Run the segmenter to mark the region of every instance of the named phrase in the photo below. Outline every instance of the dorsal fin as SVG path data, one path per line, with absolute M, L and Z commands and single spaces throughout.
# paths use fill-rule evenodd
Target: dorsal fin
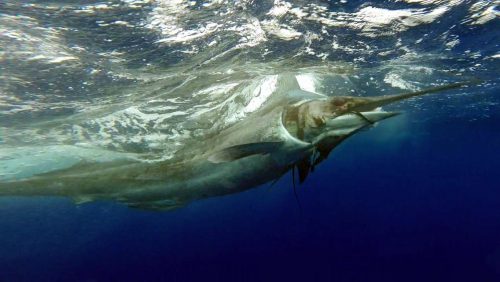
M 281 92 L 286 93 L 296 90 L 301 90 L 300 86 L 296 78 L 296 76 L 290 73 L 286 73 L 286 74 L 279 75 L 276 87 L 277 87 L 277 91 Z
M 276 92 L 280 95 L 282 95 L 285 97 L 292 103 L 299 101 L 327 97 L 324 95 L 303 90 L 302 90 L 297 80 L 296 76 L 290 73 L 286 73 L 288 74 L 283 74 L 278 77 Z

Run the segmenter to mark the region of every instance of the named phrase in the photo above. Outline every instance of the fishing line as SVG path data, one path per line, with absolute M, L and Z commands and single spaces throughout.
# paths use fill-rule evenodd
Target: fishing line
M 295 174 L 295 166 L 293 166 L 292 169 L 292 180 L 294 196 L 296 200 L 297 204 L 299 208 L 300 213 L 302 214 L 302 207 L 298 197 L 296 189 Z

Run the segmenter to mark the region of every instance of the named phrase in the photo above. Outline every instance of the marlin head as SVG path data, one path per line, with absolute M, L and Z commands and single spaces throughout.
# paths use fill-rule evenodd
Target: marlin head
M 468 82 L 464 82 L 431 88 L 419 91 L 395 95 L 390 95 L 374 97 L 353 97 L 349 96 L 331 97 L 326 97 L 304 100 L 287 107 L 283 116 L 283 124 L 293 136 L 303 141 L 314 144 L 320 143 L 322 139 L 333 136 L 342 137 L 346 137 L 351 135 L 361 129 L 372 124 L 399 114 L 396 112 L 387 112 L 381 109 L 381 107 L 395 102 L 411 98 L 461 87 L 468 84 Z
M 381 107 L 395 102 L 411 98 L 461 87 L 470 84 L 470 82 L 456 83 L 404 94 L 373 97 L 352 97 L 348 96 L 336 97 L 326 97 L 305 99 L 296 103 L 287 106 L 282 117 L 283 125 L 291 135 L 300 140 L 309 143 L 314 146 L 315 150 L 318 154 L 313 155 L 312 159 L 305 159 L 298 163 L 299 173 L 302 181 L 306 177 L 309 170 L 313 170 L 315 165 L 327 158 L 330 152 L 345 139 L 364 128 L 382 120 L 398 115 L 400 113 L 394 112 L 388 112 L 381 109 Z

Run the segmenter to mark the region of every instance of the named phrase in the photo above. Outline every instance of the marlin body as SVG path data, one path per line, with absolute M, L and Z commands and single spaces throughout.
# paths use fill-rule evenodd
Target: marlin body
M 330 97 L 301 90 L 294 75 L 283 75 L 278 79 L 276 91 L 266 104 L 243 120 L 196 146 L 189 146 L 179 152 L 173 160 L 151 163 L 129 160 L 77 164 L 68 168 L 11 181 L 0 182 L 0 196 L 58 196 L 71 197 L 78 203 L 99 200 L 112 200 L 124 203 L 132 207 L 156 210 L 168 210 L 180 207 L 194 200 L 240 192 L 277 179 L 291 170 L 298 173 L 300 182 L 303 182 L 314 167 L 327 158 L 330 152 L 346 138 L 364 128 L 384 119 L 397 115 L 397 113 L 382 111 L 380 107 L 390 103 L 409 98 L 460 87 L 466 83 L 458 83 L 406 94 L 368 98 L 354 97 Z

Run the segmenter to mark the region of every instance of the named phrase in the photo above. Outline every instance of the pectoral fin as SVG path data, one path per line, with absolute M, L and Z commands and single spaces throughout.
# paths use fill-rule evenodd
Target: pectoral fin
M 279 149 L 280 146 L 282 146 L 283 142 L 263 142 L 259 143 L 253 143 L 238 145 L 226 148 L 213 154 L 208 157 L 208 160 L 213 163 L 220 163 L 234 161 L 246 157 L 254 155 L 263 155 L 268 154 Z
M 299 178 L 299 183 L 301 184 L 305 181 L 311 170 L 311 163 L 309 157 L 303 159 L 296 164 L 298 170 Z

